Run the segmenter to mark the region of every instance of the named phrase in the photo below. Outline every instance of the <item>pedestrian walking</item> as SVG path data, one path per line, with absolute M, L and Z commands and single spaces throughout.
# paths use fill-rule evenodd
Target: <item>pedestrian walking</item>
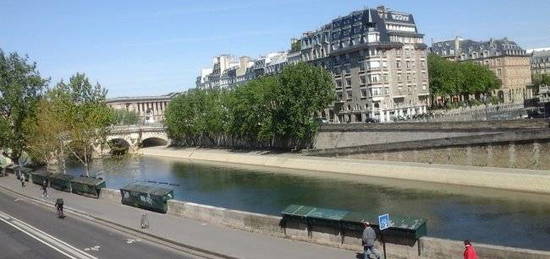
M 21 173 L 20 178 L 21 184 L 23 189 L 25 186 L 25 175 Z
M 364 259 L 380 259 L 380 254 L 374 247 L 374 246 L 376 239 L 376 233 L 374 229 L 370 226 L 370 223 L 365 221 L 364 224 L 365 228 L 363 232 L 362 239 L 362 241 L 364 249 Z
M 469 240 L 464 240 L 465 249 L 464 252 L 464 259 L 478 259 L 477 253 L 476 252 L 474 248 L 471 244 L 471 241 Z
M 42 196 L 45 198 L 49 197 L 48 196 L 48 194 L 47 190 L 48 184 L 46 180 L 43 180 L 42 187 L 43 192 Z

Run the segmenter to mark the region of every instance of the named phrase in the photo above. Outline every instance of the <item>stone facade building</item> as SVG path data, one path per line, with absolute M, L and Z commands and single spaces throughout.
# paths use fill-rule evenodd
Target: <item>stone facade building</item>
M 305 33 L 301 39 L 301 52 L 302 60 L 325 68 L 332 73 L 337 95 L 335 103 L 320 115 L 333 123 L 361 122 L 376 120 L 383 122 L 390 121 L 397 117 L 403 117 L 426 113 L 429 99 L 427 59 L 427 48 L 411 14 L 390 10 L 382 6 L 375 9 L 367 9 L 353 12 L 343 17 L 337 18 L 315 31 Z
M 105 102 L 114 109 L 131 111 L 135 112 L 142 118 L 142 122 L 147 123 L 151 123 L 162 122 L 164 119 L 164 112 L 169 103 L 178 93 L 170 93 L 170 94 L 158 96 L 130 97 L 121 97 L 109 99 Z
M 495 90 L 494 94 L 501 98 L 507 103 L 522 103 L 524 100 L 533 96 L 532 89 L 529 87 L 532 83 L 531 74 L 530 55 L 513 41 L 511 41 L 506 38 L 498 40 L 478 41 L 457 38 L 453 40 L 432 43 L 431 52 L 435 54 L 451 60 L 460 61 L 472 61 L 486 66 L 493 71 L 502 83 L 501 89 Z
M 531 69 L 533 74 L 550 74 L 550 48 L 547 49 L 535 50 L 532 51 L 531 64 Z
M 427 57 L 427 48 L 411 14 L 390 10 L 382 6 L 375 9 L 366 9 L 353 12 L 343 17 L 336 18 L 316 31 L 307 32 L 299 39 L 292 39 L 292 49 L 285 52 L 276 52 L 252 61 L 243 62 L 225 55 L 215 58 L 211 69 L 205 69 L 197 79 L 196 86 L 201 89 L 230 87 L 260 76 L 280 73 L 285 65 L 305 62 L 325 68 L 333 75 L 333 80 L 337 95 L 337 101 L 319 113 L 320 117 L 334 123 L 363 122 L 375 120 L 383 122 L 390 121 L 396 118 L 426 113 L 429 100 Z M 232 72 L 235 68 L 246 71 L 241 82 L 238 75 Z

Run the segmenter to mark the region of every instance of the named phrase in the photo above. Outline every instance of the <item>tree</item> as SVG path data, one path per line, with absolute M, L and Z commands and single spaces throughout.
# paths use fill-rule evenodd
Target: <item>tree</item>
M 64 106 L 55 99 L 48 98 L 46 93 L 46 97 L 38 102 L 36 112 L 37 116 L 26 121 L 25 124 L 26 131 L 29 132 L 28 145 L 28 151 L 33 160 L 40 163 L 46 164 L 47 170 L 51 171 L 50 164 L 49 162 L 57 160 L 58 164 L 62 166 L 61 171 L 65 173 L 64 160 L 65 162 L 64 134 L 66 134 L 68 128 L 62 117 Z
M 60 120 L 64 123 L 65 131 L 62 133 L 63 143 L 76 159 L 83 164 L 87 176 L 90 176 L 90 164 L 94 148 L 102 148 L 106 143 L 106 138 L 109 133 L 109 126 L 113 124 L 114 120 L 114 116 L 112 111 L 105 102 L 107 91 L 97 83 L 93 86 L 84 74 L 78 73 L 71 77 L 68 83 L 61 81 L 50 91 L 50 97 L 60 108 L 59 112 Z
M 0 142 L 2 145 L 4 155 L 10 158 L 17 165 L 22 154 L 27 148 L 28 133 L 24 128 L 24 122 L 34 117 L 36 105 L 40 98 L 43 90 L 47 84 L 49 80 L 41 77 L 36 67 L 36 63 L 31 63 L 27 57 L 22 57 L 15 53 L 6 54 L 0 49 Z
M 278 87 L 278 82 L 276 77 L 272 76 L 267 76 L 249 82 L 237 88 L 231 92 L 228 98 L 229 116 L 229 120 L 228 131 L 230 135 L 251 142 L 271 140 L 275 134 L 272 130 L 272 115 L 274 108 L 271 98 L 275 88 Z
M 192 145 L 222 145 L 222 139 L 226 137 L 240 142 L 244 141 L 247 147 L 262 147 L 269 146 L 274 147 L 276 142 L 284 147 L 288 147 L 292 145 L 296 148 L 302 148 L 310 144 L 316 131 L 318 124 L 315 119 L 317 113 L 329 105 L 333 100 L 335 95 L 331 75 L 323 68 L 301 63 L 286 67 L 280 75 L 274 76 L 264 76 L 230 90 L 210 89 L 206 90 L 198 89 L 191 90 L 173 99 L 165 112 L 165 120 L 169 137 L 183 144 Z
M 315 121 L 316 113 L 327 107 L 335 99 L 335 92 L 330 73 L 320 67 L 314 66 L 304 63 L 299 63 L 284 68 L 282 73 L 278 77 L 279 84 L 269 98 L 273 103 L 274 111 L 271 117 L 272 121 L 273 132 L 275 136 L 281 137 L 285 140 L 291 140 L 295 141 L 295 148 L 303 148 L 310 144 L 315 134 L 319 124 Z
M 430 78 L 430 90 L 433 96 L 432 99 L 433 101 L 435 96 L 449 97 L 452 96 L 462 96 L 466 97 L 471 94 L 489 94 L 492 90 L 500 88 L 501 82 L 491 70 L 484 66 L 473 62 L 465 62 L 461 63 L 448 60 L 442 57 L 432 54 L 428 55 L 428 66 Z
M 545 85 L 550 86 L 550 74 L 536 74 L 534 75 L 533 76 L 533 85 L 535 89 L 535 91 L 537 94 L 540 87 Z
M 167 126 L 167 133 L 171 138 L 189 145 L 209 144 L 214 145 L 219 145 L 221 139 L 226 132 L 227 116 L 228 109 L 225 104 L 227 96 L 227 91 L 213 89 L 203 90 L 194 89 L 178 96 L 171 101 L 165 112 L 165 122 Z
M 121 109 L 113 109 L 112 114 L 113 112 L 114 120 L 114 124 L 121 125 L 136 125 L 140 121 L 140 117 L 138 113 L 134 111 L 125 110 Z

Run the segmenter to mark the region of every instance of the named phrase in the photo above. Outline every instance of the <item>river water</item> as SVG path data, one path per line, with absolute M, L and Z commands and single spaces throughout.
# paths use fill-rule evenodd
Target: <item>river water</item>
M 140 181 L 152 181 L 172 184 L 167 186 L 174 188 L 176 199 L 197 203 L 266 214 L 278 215 L 289 204 L 300 204 L 319 207 L 376 213 L 388 213 L 396 215 L 409 215 L 428 219 L 428 236 L 460 240 L 471 239 L 475 242 L 535 249 L 550 250 L 550 195 L 533 194 L 457 186 L 416 182 L 359 176 L 339 175 L 313 172 L 245 167 L 223 164 L 201 164 L 167 158 L 143 156 L 120 160 L 106 159 L 94 166 L 104 168 L 103 176 L 107 181 L 107 188 L 119 188 L 131 182 Z M 72 174 L 77 175 L 82 173 L 82 169 L 76 166 L 68 170 Z

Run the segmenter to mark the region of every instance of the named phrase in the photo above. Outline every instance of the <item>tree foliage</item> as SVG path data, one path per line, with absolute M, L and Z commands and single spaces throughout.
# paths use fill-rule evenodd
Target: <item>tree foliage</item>
M 121 109 L 113 109 L 112 111 L 114 118 L 114 124 L 119 125 L 135 125 L 139 123 L 140 121 L 140 117 L 138 113 L 134 111 L 127 110 Z
M 50 107 L 56 113 L 53 115 L 61 124 L 62 130 L 54 138 L 61 139 L 62 145 L 85 167 L 86 175 L 89 175 L 91 157 L 95 148 L 99 148 L 106 144 L 106 138 L 109 132 L 109 126 L 113 124 L 114 118 L 112 109 L 108 107 L 105 102 L 107 91 L 98 84 L 92 85 L 84 74 L 77 73 L 69 79 L 68 83 L 61 81 L 47 93 L 47 100 Z M 38 114 L 41 116 L 48 117 L 48 114 Z M 49 112 L 46 108 L 43 112 Z M 47 134 L 39 132 L 38 134 Z
M 165 113 L 166 123 L 170 137 L 180 143 L 191 145 L 200 145 L 206 143 L 213 145 L 228 145 L 232 146 L 244 144 L 249 147 L 291 147 L 302 148 L 310 144 L 318 126 L 315 120 L 316 113 L 328 106 L 334 99 L 334 90 L 330 74 L 321 68 L 301 63 L 286 67 L 280 75 L 274 76 L 266 76 L 248 82 L 230 91 L 213 89 L 205 90 L 195 89 L 181 95 L 172 100 Z
M 5 155 L 17 164 L 22 154 L 27 148 L 27 141 L 29 134 L 25 129 L 24 122 L 34 117 L 37 103 L 40 99 L 43 90 L 49 81 L 42 78 L 37 70 L 35 63 L 31 63 L 27 57 L 22 57 L 15 53 L 6 54 L 0 49 L 0 142 L 3 148 Z
M 500 88 L 501 82 L 489 68 L 479 64 L 471 62 L 462 62 L 462 63 L 451 61 L 439 56 L 432 54 L 428 55 L 428 64 L 430 79 L 430 90 L 433 95 L 446 96 L 450 96 L 474 94 L 490 93 L 492 90 Z
M 539 88 L 539 87 L 545 85 L 550 86 L 550 74 L 537 74 L 533 75 L 533 85 L 536 90 L 537 93 Z

